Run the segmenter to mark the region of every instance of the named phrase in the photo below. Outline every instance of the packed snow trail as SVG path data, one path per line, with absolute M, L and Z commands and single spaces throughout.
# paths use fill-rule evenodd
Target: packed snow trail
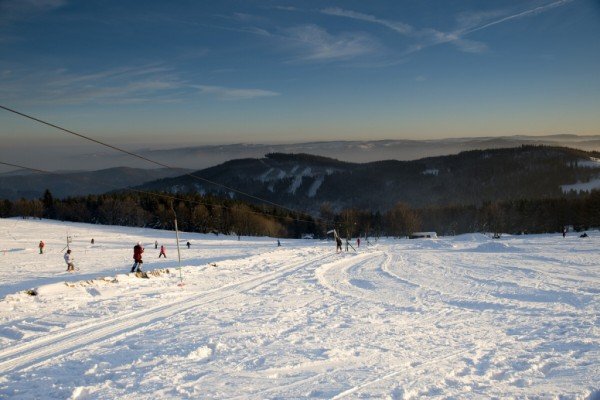
M 301 267 L 305 267 L 332 257 L 332 255 L 320 255 L 282 266 L 276 271 L 200 293 L 186 294 L 184 298 L 169 304 L 164 304 L 143 310 L 107 318 L 101 321 L 94 321 L 71 329 L 67 328 L 59 332 L 45 335 L 38 339 L 0 352 L 0 376 L 12 370 L 34 366 L 58 354 L 63 355 L 67 354 L 91 343 L 96 343 L 121 334 L 131 334 L 134 330 L 142 329 L 153 322 L 212 302 L 225 299 L 239 293 L 251 290 L 272 281 L 280 278 Z

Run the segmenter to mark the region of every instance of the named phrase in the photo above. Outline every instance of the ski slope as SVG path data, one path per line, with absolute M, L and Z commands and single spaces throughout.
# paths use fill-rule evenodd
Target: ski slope
M 597 399 L 600 395 L 600 233 L 593 230 L 585 240 L 574 234 L 508 236 L 496 241 L 479 234 L 427 240 L 385 240 L 351 253 L 336 254 L 332 242 L 284 239 L 278 248 L 275 239 L 182 234 L 181 243 L 192 242 L 190 250 L 182 246 L 183 286 L 179 286 L 174 233 L 168 231 L 0 218 L 0 399 L 149 399 L 228 398 L 249 399 L 316 398 L 339 399 L 370 398 L 404 399 L 433 398 L 526 398 Z M 139 240 L 145 245 L 144 270 L 157 270 L 148 280 L 127 273 L 132 265 L 132 246 Z M 61 254 L 69 235 L 77 272 L 68 274 Z M 159 259 L 154 240 L 167 246 L 167 259 Z M 45 254 L 38 254 L 38 240 L 46 241 Z M 37 297 L 23 292 L 36 287 Z

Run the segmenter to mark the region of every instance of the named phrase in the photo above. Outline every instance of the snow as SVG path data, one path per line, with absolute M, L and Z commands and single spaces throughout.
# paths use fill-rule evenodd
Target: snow
M 427 169 L 422 172 L 423 175 L 429 175 L 438 176 L 439 172 L 439 169 L 435 169 L 433 168 L 431 169 Z
M 266 181 L 268 176 L 274 171 L 274 168 L 269 168 L 267 171 L 260 175 L 258 179 L 262 182 L 264 182 Z
M 310 167 L 306 167 L 301 173 L 297 174 L 296 175 L 293 181 L 287 191 L 289 193 L 294 194 L 298 188 L 299 188 L 302 183 L 303 177 L 307 176 L 307 177 L 311 176 L 312 172 L 312 170 Z M 296 169 L 296 167 L 294 167 L 294 172 Z
M 577 166 L 579 167 L 594 168 L 600 168 L 600 159 L 592 157 L 588 158 L 590 159 L 585 159 L 577 161 Z
M 285 178 L 287 175 L 285 171 L 281 169 L 275 169 L 271 167 L 267 171 L 260 175 L 258 179 L 262 182 L 276 181 Z
M 308 191 L 307 196 L 312 198 L 313 197 L 315 196 L 318 190 L 324 181 L 324 176 L 320 176 L 322 177 L 318 177 L 311 185 Z
M 578 182 L 571 184 L 565 185 L 561 185 L 561 188 L 564 193 L 567 193 L 573 190 L 576 192 L 588 192 L 600 189 L 600 178 L 596 177 L 597 178 L 591 179 L 587 182 Z M 600 168 L 600 159 L 592 157 L 588 158 L 590 159 L 579 160 L 577 164 L 579 167 L 592 168 Z
M 273 238 L 244 238 L 182 233 L 181 242 L 191 241 L 192 249 L 182 248 L 183 286 L 179 284 L 173 231 L 0 218 L 0 278 L 0 398 L 89 399 L 290 398 L 385 398 L 389 399 L 448 398 L 532 398 L 591 399 L 600 396 L 600 267 L 598 254 L 600 232 L 590 230 L 588 238 L 560 234 L 508 236 L 495 240 L 479 234 L 425 240 L 383 239 L 370 247 L 361 246 L 357 252 L 336 254 L 332 242 L 284 239 L 280 248 Z M 153 272 L 146 280 L 130 274 L 132 246 L 140 239 L 146 247 L 144 269 Z M 74 238 L 71 246 L 78 271 L 68 274 L 61 253 L 67 234 Z M 159 259 L 153 241 L 167 245 L 167 259 Z M 45 255 L 38 254 L 37 244 L 42 238 L 46 243 Z M 22 291 L 36 287 L 38 296 L 29 296 Z
M 561 188 L 564 193 L 567 193 L 573 190 L 577 192 L 586 191 L 590 191 L 596 189 L 600 189 L 600 178 L 590 180 L 589 182 L 578 182 L 574 184 L 565 185 L 561 185 Z

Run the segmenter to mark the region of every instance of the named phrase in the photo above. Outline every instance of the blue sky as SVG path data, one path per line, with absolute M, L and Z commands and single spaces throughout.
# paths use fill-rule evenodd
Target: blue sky
M 600 2 L 588 0 L 466 1 L 421 0 L 399 1 L 143 1 L 1 0 L 0 5 L 0 94 L 1 104 L 113 143 L 137 143 L 169 146 L 243 142 L 297 142 L 315 140 L 410 139 L 527 134 L 534 135 L 568 133 L 587 135 L 600 134 Z M 5 144 L 56 143 L 67 140 L 64 135 L 2 111 L 0 115 L 0 134 Z

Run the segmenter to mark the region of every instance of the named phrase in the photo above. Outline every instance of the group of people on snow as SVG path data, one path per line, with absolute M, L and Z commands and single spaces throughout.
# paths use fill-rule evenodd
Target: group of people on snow
M 142 255 L 144 252 L 144 248 L 141 242 L 138 242 L 134 247 L 133 251 L 133 255 L 134 263 L 131 269 L 131 273 L 136 272 L 140 272 L 143 270 L 141 269 L 143 262 Z M 75 271 L 73 251 L 68 247 L 63 257 L 65 262 L 67 266 L 67 272 L 71 272 Z M 162 257 L 167 258 L 166 253 L 166 247 L 161 244 L 158 258 Z M 45 243 L 41 239 L 38 245 L 39 250 L 39 254 L 44 254 Z M 191 247 L 190 241 L 187 241 L 186 245 L 188 249 Z M 92 238 L 90 242 L 93 246 L 95 244 L 95 240 Z M 158 241 L 155 241 L 155 249 L 158 249 Z

